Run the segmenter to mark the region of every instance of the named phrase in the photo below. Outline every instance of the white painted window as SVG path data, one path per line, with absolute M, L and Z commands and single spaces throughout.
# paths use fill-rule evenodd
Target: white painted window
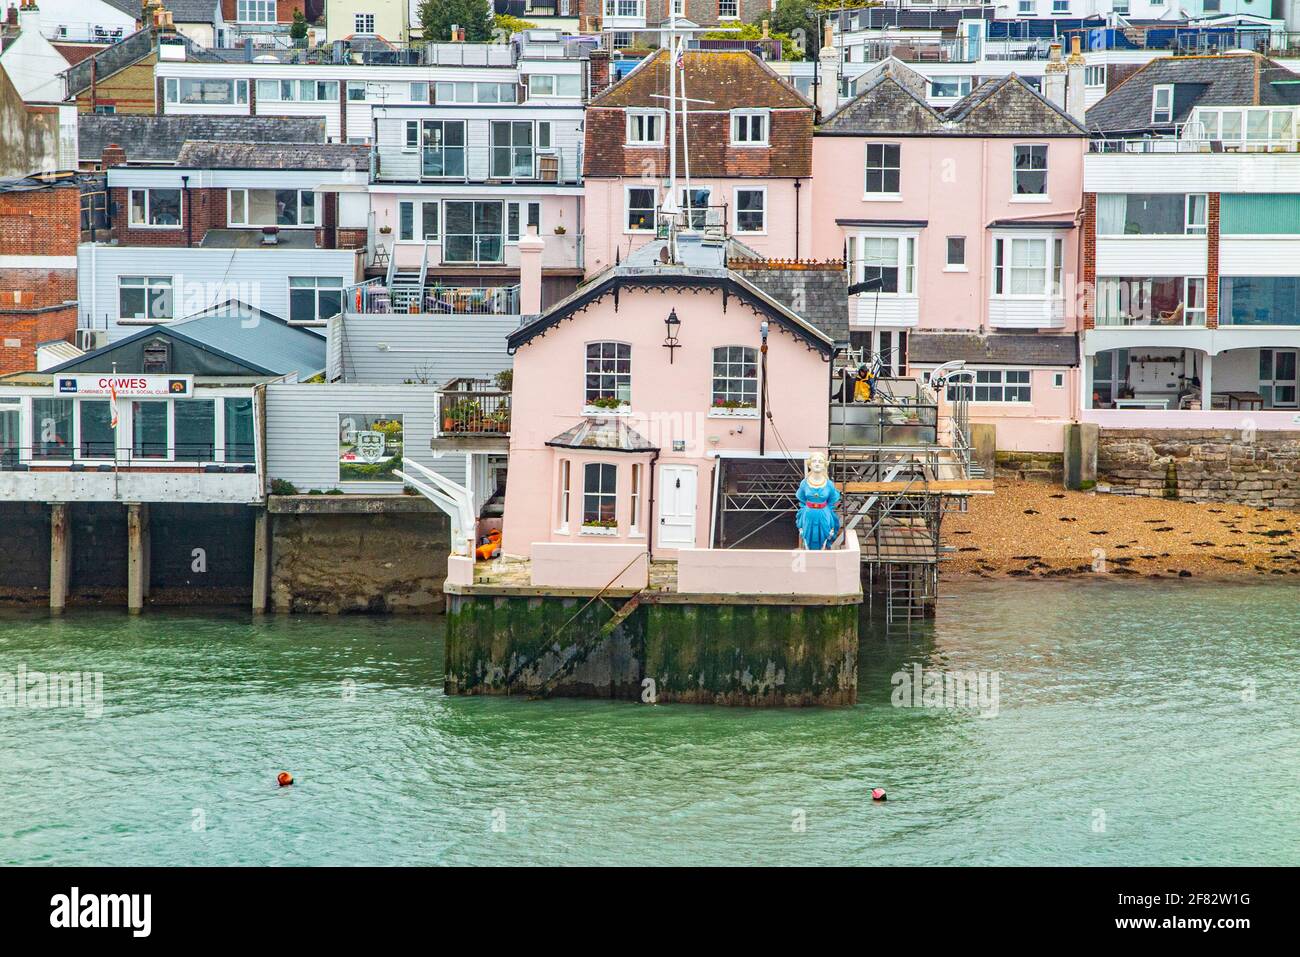
M 628 407 L 630 403 L 631 391 L 630 344 L 612 341 L 587 343 L 586 349 L 584 399 L 586 408 L 606 411 Z
M 644 0 L 604 0 L 605 18 L 644 18 Z
M 686 14 L 686 5 L 685 0 L 672 0 L 672 15 L 679 17 L 684 17 Z
M 859 281 L 866 282 L 879 281 L 879 288 L 868 290 L 868 295 L 877 292 L 883 295 L 913 295 L 915 291 L 915 236 L 875 236 L 867 235 L 860 238 L 862 254 Z
M 1156 124 L 1167 124 L 1172 122 L 1173 116 L 1173 95 L 1174 89 L 1172 84 L 1164 84 L 1153 87 L 1152 98 L 1151 123 Z
M 557 507 L 557 521 L 556 526 L 558 531 L 568 532 L 570 514 L 572 473 L 571 459 L 561 459 L 559 466 L 559 493 Z
M 739 5 L 738 0 L 719 0 L 718 10 L 719 19 L 737 19 L 739 15 L 738 9 Z
M 258 102 L 326 102 L 337 101 L 339 97 L 339 88 L 338 81 L 290 80 L 264 80 L 257 80 L 256 91 Z
M 512 83 L 457 81 L 436 82 L 436 102 L 440 104 L 455 103 L 469 104 L 480 103 L 516 103 L 516 86 Z
M 642 534 L 642 495 L 644 466 L 638 462 L 631 466 L 630 504 L 629 519 L 630 533 L 634 535 Z
M 971 76 L 935 76 L 930 79 L 930 96 L 936 98 L 958 98 L 968 95 L 971 89 Z
M 133 189 L 129 190 L 129 225 L 134 228 L 181 228 L 183 224 L 183 214 L 182 193 L 180 189 L 161 189 L 157 188 Z
M 758 397 L 758 371 L 757 350 L 747 346 L 730 345 L 713 348 L 713 356 L 711 409 L 736 414 L 744 414 L 747 410 L 757 415 Z
M 735 193 L 735 232 L 761 234 L 766 233 L 766 188 L 736 188 Z
M 310 190 L 232 189 L 228 191 L 228 226 L 260 227 L 264 226 L 305 227 L 315 225 L 315 192 Z
M 966 269 L 966 238 L 962 236 L 948 236 L 946 242 L 946 265 L 949 270 L 957 271 Z
M 236 21 L 244 23 L 276 23 L 276 0 L 237 0 L 236 11 Z
M 167 103 L 185 105 L 201 105 L 205 106 L 243 104 L 248 103 L 248 80 L 189 78 L 166 78 L 164 85 L 164 98 Z
M 632 145 L 662 145 L 664 132 L 664 113 L 660 111 L 628 111 L 626 122 L 627 144 Z
M 1052 12 L 1055 14 L 1069 14 L 1069 0 L 1053 0 Z
M 348 102 L 364 102 L 367 100 L 368 88 L 368 84 L 364 81 L 348 81 L 346 89 Z
M 1044 144 L 1016 144 L 1013 148 L 1013 196 L 1047 196 L 1048 161 L 1048 147 Z
M 767 111 L 733 111 L 731 115 L 731 145 L 750 146 L 766 146 L 768 142 L 768 126 L 769 116 Z
M 313 322 L 324 321 L 340 313 L 342 301 L 342 279 L 338 277 L 304 277 L 290 276 L 288 280 L 289 286 L 289 320 L 297 322 Z
M 119 300 L 119 320 L 164 321 L 173 319 L 173 277 L 143 276 L 119 276 L 118 282 Z
M 653 232 L 656 225 L 656 191 L 654 187 L 627 187 L 625 191 L 626 221 L 626 229 L 630 232 Z
M 409 82 L 409 98 L 412 103 L 419 103 L 423 104 L 429 102 L 429 84 L 427 81 Z
M 1063 276 L 1063 239 L 1055 237 L 996 237 L 994 241 L 994 296 L 1000 298 L 1040 298 L 1061 295 Z
M 375 15 L 372 13 L 356 13 L 354 16 L 354 33 L 361 35 L 375 35 Z
M 606 531 L 613 534 L 617 527 L 617 466 L 609 463 L 586 463 L 584 467 L 583 512 L 583 530 Z
M 1104 87 L 1106 84 L 1106 65 L 1097 65 L 1095 66 L 1085 66 L 1084 81 L 1086 87 Z
M 901 164 L 901 146 L 897 144 L 868 143 L 866 147 L 865 192 L 868 196 L 898 196 L 900 192 Z
M 1019 13 L 1023 15 L 1032 15 L 1035 11 L 1035 0 L 1019 0 L 1018 8 Z
M 1029 403 L 1031 399 L 1031 374 L 1029 370 L 998 369 L 977 369 L 974 382 L 964 381 L 950 383 L 947 388 L 948 400 L 956 402 L 960 396 L 973 403 Z

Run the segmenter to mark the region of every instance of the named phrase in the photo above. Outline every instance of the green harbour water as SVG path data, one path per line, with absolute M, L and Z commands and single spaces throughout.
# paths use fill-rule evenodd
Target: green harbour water
M 595 864 L 1160 865 L 1300 864 L 1300 605 L 1294 585 L 1065 581 L 946 585 L 935 623 L 888 635 L 864 628 L 857 707 L 841 709 L 749 710 L 617 702 L 445 696 L 442 691 L 442 619 L 270 617 L 260 621 L 234 611 L 75 611 L 56 621 L 37 613 L 0 612 L 0 679 L 19 670 L 103 673 L 103 714 L 96 719 L 75 708 L 0 708 L 0 863 L 31 865 Z M 923 668 L 982 671 L 998 677 L 998 713 L 891 705 L 894 674 Z M 274 775 L 287 768 L 298 784 L 279 790 Z M 870 801 L 873 785 L 888 789 L 888 803 Z

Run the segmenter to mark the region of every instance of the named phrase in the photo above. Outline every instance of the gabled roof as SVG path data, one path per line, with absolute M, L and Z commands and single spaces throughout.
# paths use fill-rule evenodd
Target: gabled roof
M 833 113 L 817 128 L 815 135 L 853 136 L 870 135 L 927 136 L 1023 136 L 1046 137 L 1085 136 L 1086 129 L 1063 110 L 1045 98 L 1015 73 L 985 82 L 942 113 L 927 104 L 922 96 L 901 80 L 899 70 L 889 69 L 880 71 L 861 93 Z
M 1153 60 L 1137 70 L 1087 112 L 1087 125 L 1091 130 L 1107 133 L 1137 132 L 1167 130 L 1187 121 L 1195 106 L 1253 106 L 1292 105 L 1300 102 L 1300 85 L 1281 81 L 1295 80 L 1294 73 L 1272 60 L 1252 51 L 1214 56 L 1167 57 Z M 1175 88 L 1172 121 L 1155 124 L 1151 119 L 1153 88 L 1160 85 L 1171 85 Z
M 796 91 L 756 55 L 746 51 L 687 51 L 684 55 L 684 72 L 687 94 L 692 100 L 702 100 L 708 103 L 692 103 L 689 108 L 713 111 L 753 108 L 812 108 L 812 104 Z M 667 109 L 669 51 L 660 50 L 643 60 L 622 79 L 590 102 L 589 107 L 636 108 Z
M 811 347 L 829 357 L 835 352 L 835 343 L 832 338 L 761 289 L 742 274 L 722 266 L 663 264 L 646 265 L 629 263 L 605 268 L 586 284 L 539 316 L 517 329 L 507 337 L 507 348 L 511 353 L 565 320 L 586 309 L 606 296 L 613 295 L 616 307 L 620 292 L 626 289 L 717 289 L 723 294 L 725 304 L 733 295 L 744 304 L 772 320 Z
M 887 73 L 921 100 L 925 98 L 929 82 L 927 77 L 896 57 L 891 55 L 878 62 L 852 80 L 854 96 L 864 91 L 883 73 Z
M 320 334 L 311 329 L 293 326 L 276 316 L 236 300 L 229 300 L 185 319 L 149 327 L 47 371 L 110 371 L 114 356 L 131 355 L 146 340 L 162 337 L 190 347 L 180 361 L 187 367 L 175 370 L 177 374 L 256 376 L 276 377 L 296 373 L 300 379 L 308 378 L 324 370 L 326 363 L 326 341 Z
M 78 145 L 81 160 L 99 160 L 106 145 L 115 144 L 124 148 L 128 162 L 175 162 L 186 140 L 226 141 L 243 141 L 263 143 L 323 144 L 326 139 L 325 117 L 185 115 L 84 114 L 78 115 Z
M 177 166 L 194 169 L 281 170 L 348 170 L 369 171 L 369 146 L 335 143 L 280 143 L 197 140 L 190 138 L 183 144 L 177 157 Z

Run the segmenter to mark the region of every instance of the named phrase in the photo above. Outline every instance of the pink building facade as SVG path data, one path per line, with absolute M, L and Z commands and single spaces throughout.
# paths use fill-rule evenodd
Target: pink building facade
M 676 558 L 681 550 L 712 547 L 715 530 L 715 484 L 720 458 L 765 456 L 786 461 L 797 476 L 808 452 L 827 445 L 831 338 L 724 266 L 720 248 L 714 267 L 657 264 L 659 243 L 598 278 L 509 337 L 515 353 L 513 403 L 503 547 L 506 555 L 532 557 L 536 577 L 540 557 L 582 556 L 582 550 L 551 549 L 538 555 L 537 544 L 640 546 L 657 558 Z M 764 383 L 769 421 L 760 420 L 759 405 Z M 791 519 L 788 547 L 798 546 Z
M 819 125 L 813 143 L 814 169 L 812 255 L 819 258 L 844 256 L 850 264 L 849 325 L 854 346 L 884 355 L 890 370 L 918 375 L 948 360 L 963 359 L 976 375 L 973 382 L 950 387 L 969 390 L 972 420 L 995 425 L 999 450 L 1060 451 L 1063 429 L 1076 413 L 1079 312 L 1075 305 L 1080 265 L 1080 229 L 1085 131 L 1076 121 L 1013 75 L 987 83 L 941 114 L 926 104 L 906 69 L 885 68 L 852 100 Z

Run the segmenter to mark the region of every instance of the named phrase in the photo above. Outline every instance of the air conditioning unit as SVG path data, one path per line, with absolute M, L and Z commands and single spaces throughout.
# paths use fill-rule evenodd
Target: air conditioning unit
M 99 330 L 79 328 L 75 330 L 74 342 L 75 346 L 85 352 L 90 352 L 107 346 L 109 343 L 107 330 Z

